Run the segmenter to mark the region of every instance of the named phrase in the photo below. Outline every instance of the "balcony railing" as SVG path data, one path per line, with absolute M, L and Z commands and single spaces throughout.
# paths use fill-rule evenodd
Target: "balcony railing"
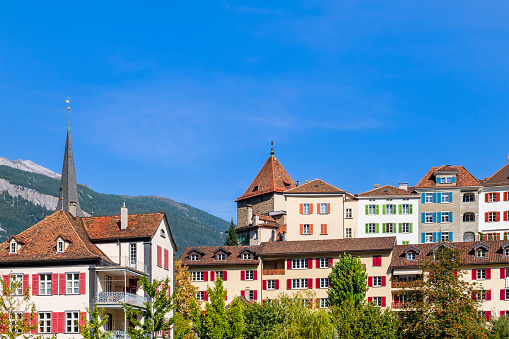
M 394 309 L 405 309 L 409 307 L 409 303 L 407 302 L 392 302 L 391 304 L 391 308 Z
M 263 275 L 284 275 L 285 273 L 285 269 L 263 269 L 262 272 Z
M 129 335 L 123 330 L 116 330 L 112 331 L 108 331 L 108 332 L 111 336 L 112 339 L 122 339 L 126 338 L 130 339 Z
M 135 269 L 142 271 L 144 270 L 144 263 L 128 256 L 120 256 L 122 257 L 116 256 L 109 256 L 109 258 L 114 262 L 110 266 L 123 266 Z M 107 263 L 106 266 L 109 266 L 109 265 Z
M 391 281 L 391 287 L 394 288 L 409 288 L 418 287 L 422 286 L 422 282 L 421 280 L 417 280 L 415 281 Z
M 140 307 L 144 307 L 144 304 L 147 300 L 147 298 L 130 293 L 126 292 L 99 292 L 97 296 L 97 304 L 117 304 L 121 302 L 127 304 L 129 304 Z

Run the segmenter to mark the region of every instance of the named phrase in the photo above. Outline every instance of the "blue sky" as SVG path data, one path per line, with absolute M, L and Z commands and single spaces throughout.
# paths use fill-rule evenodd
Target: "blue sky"
M 66 97 L 71 96 L 71 127 L 78 180 L 103 193 L 165 196 L 200 208 L 225 219 L 236 218 L 234 199 L 243 194 L 267 158 L 273 139 L 276 155 L 294 180 L 321 179 L 355 194 L 379 184 L 417 183 L 430 167 L 446 164 L 463 165 L 479 179 L 490 175 L 504 165 L 509 151 L 509 1 L 458 1 L 436 2 L 410 1 L 279 1 L 151 1 L 24 2 L 4 1 L 0 3 L 0 155 L 12 159 L 29 159 L 54 171 L 61 172 L 67 122 Z

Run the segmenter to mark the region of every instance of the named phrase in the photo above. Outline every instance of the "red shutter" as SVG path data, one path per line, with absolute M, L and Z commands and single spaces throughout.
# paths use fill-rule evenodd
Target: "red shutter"
M 29 287 L 29 274 L 23 274 L 22 283 L 22 287 L 23 293 L 25 293 Z
M 320 278 L 316 278 L 316 283 L 315 281 L 316 287 L 314 288 L 321 288 L 320 282 Z
M 373 266 L 381 266 L 381 260 L 382 262 L 381 258 L 382 260 L 381 256 L 373 256 Z
M 373 278 L 374 277 L 370 276 L 368 278 L 368 286 L 371 287 L 373 286 Z
M 327 203 L 327 214 L 330 214 L 330 203 Z
M 279 279 L 276 279 L 275 282 L 275 289 L 278 290 L 279 290 Z
M 486 293 L 486 299 L 487 301 L 491 301 L 491 290 L 487 290 Z
M 491 311 L 486 311 L 486 320 L 489 321 L 490 321 Z
M 37 327 L 38 322 L 38 318 L 37 313 L 34 312 L 33 316 L 31 320 L 32 325 L 35 325 L 35 328 L 30 332 L 33 334 L 37 334 L 38 332 L 38 325 Z
M 476 280 L 477 276 L 477 271 L 476 269 L 472 269 L 472 280 Z
M 309 258 L 311 259 L 308 259 L 308 269 L 312 269 L 313 267 L 313 259 Z M 318 265 L 317 268 L 319 267 Z
M 505 297 L 506 296 L 505 289 L 500 289 L 500 300 L 506 300 Z
M 287 269 L 292 269 L 292 261 L 291 259 L 287 259 Z
M 38 295 L 39 293 L 39 275 L 37 274 L 32 274 L 32 295 Z
M 310 235 L 314 234 L 313 233 L 313 224 L 310 224 Z
M 505 279 L 506 275 L 506 273 L 505 268 L 500 268 L 500 279 Z
M 317 258 L 316 261 L 316 268 L 320 268 L 321 267 L 320 264 L 320 258 Z
M 381 302 L 381 307 L 386 307 L 386 297 L 382 297 Z
M 487 212 L 485 212 L 485 222 L 489 222 L 489 213 Z
M 164 249 L 164 269 L 168 270 L 169 268 L 169 253 L 167 249 Z
M 53 272 L 51 280 L 52 282 L 52 295 L 58 295 L 58 274 Z M 56 333 L 58 332 L 54 332 L 52 333 Z
M 508 221 L 509 217 L 509 211 L 505 211 L 504 214 L 504 221 Z
M 241 290 L 241 296 L 245 297 L 245 290 Z
M 300 214 L 303 214 L 303 203 L 300 203 Z
M 204 271 L 204 281 L 208 281 L 208 271 Z
M 308 204 L 310 205 L 310 214 L 313 214 L 313 204 L 312 203 Z
M 321 233 L 322 235 L 326 235 L 327 233 L 327 224 L 321 224 Z
M 381 278 L 382 282 L 382 287 L 386 286 L 386 276 L 382 276 L 382 280 Z
M 257 292 L 259 291 L 255 290 L 254 291 L 254 300 L 257 300 Z
M 159 246 L 157 246 L 157 266 L 162 267 L 162 248 Z
M 317 203 L 317 214 L 321 214 L 321 212 L 320 203 Z
M 303 224 L 300 224 L 300 235 L 303 235 Z
M 503 197 L 504 195 L 504 201 L 508 201 L 509 199 L 509 192 L 505 191 Z
M 266 280 L 262 280 L 262 290 L 266 290 L 267 288 L 267 281 Z
M 59 294 L 61 295 L 65 295 L 66 293 L 66 274 L 64 273 L 60 273 L 59 276 Z
M 500 315 L 502 316 L 505 316 L 505 311 L 500 311 Z
M 500 201 L 500 192 L 497 192 L 496 195 L 496 200 L 497 202 Z
M 372 302 L 373 298 L 372 297 L 368 297 L 368 302 Z
M 86 273 L 79 273 L 79 294 L 86 294 Z
M 245 279 L 245 270 L 241 270 L 241 281 L 244 281 Z
M 489 202 L 489 194 L 487 193 L 485 193 L 485 202 Z
M 58 333 L 65 333 L 65 312 L 59 312 L 58 315 L 59 318 L 58 323 Z
M 84 312 L 80 312 L 80 317 L 79 322 L 80 326 L 85 326 L 86 322 L 86 314 L 88 313 Z
M 287 279 L 287 290 L 291 290 L 292 288 L 292 281 L 291 279 Z
M 53 312 L 52 315 L 52 333 L 58 333 L 58 314 L 57 312 Z
M 204 300 L 207 301 L 209 300 L 208 293 L 206 290 L 204 293 Z
M 500 220 L 500 213 L 498 210 L 496 213 L 496 221 L 499 222 Z
M 491 268 L 487 268 L 486 271 L 486 279 L 491 279 Z
M 496 240 L 500 240 L 500 233 L 496 233 Z
M 310 278 L 308 280 L 308 288 L 311 289 L 313 288 L 313 280 L 314 279 Z
M 223 300 L 227 301 L 227 293 L 225 293 L 225 299 Z
M 459 275 L 458 274 L 457 270 L 453 270 L 455 276 Z
M 257 280 L 257 270 L 254 270 L 253 273 L 253 280 Z
M 210 281 L 215 281 L 215 271 L 210 271 Z
M 474 291 L 472 291 L 471 296 L 474 301 L 476 298 L 477 293 Z
M 227 281 L 227 271 L 223 271 L 223 281 Z
M 329 269 L 333 264 L 333 259 L 331 258 L 328 259 L 329 263 Z
M 6 284 L 9 289 L 10 287 L 10 276 L 8 275 L 4 275 L 3 278 L 4 283 Z

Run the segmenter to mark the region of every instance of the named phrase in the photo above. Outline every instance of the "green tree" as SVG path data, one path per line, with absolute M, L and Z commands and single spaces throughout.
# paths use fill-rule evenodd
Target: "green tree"
M 411 288 L 405 289 L 401 293 L 409 300 L 408 309 L 405 313 L 405 317 L 402 323 L 402 329 L 405 338 L 416 338 L 420 339 L 431 338 L 488 338 L 489 334 L 485 318 L 481 312 L 481 302 L 471 296 L 481 290 L 480 285 L 467 282 L 461 278 L 463 274 L 460 270 L 463 262 L 461 253 L 448 244 L 443 244 L 437 247 L 434 251 L 422 265 L 422 279 Z
M 194 332 L 192 329 L 192 319 L 191 312 L 193 299 L 196 303 L 196 293 L 197 289 L 191 282 L 191 276 L 188 271 L 188 267 L 182 264 L 180 260 L 175 261 L 175 289 L 172 298 L 175 310 L 174 319 L 174 337 L 178 339 L 185 338 L 189 339 L 194 337 Z
M 244 307 L 245 330 L 244 333 L 246 338 L 260 338 L 263 333 L 271 331 L 273 327 L 284 322 L 286 312 L 281 305 L 281 302 L 277 302 L 273 300 L 268 300 L 264 304 L 256 303 L 247 303 Z
M 333 266 L 329 278 L 328 300 L 329 304 L 338 306 L 347 300 L 353 300 L 357 307 L 363 303 L 368 289 L 367 284 L 367 275 L 359 258 L 353 257 L 349 254 L 344 253 L 344 255 L 339 257 L 339 261 Z
M 19 338 L 31 338 L 38 337 L 38 335 L 30 333 L 38 328 L 37 316 L 35 303 L 30 300 L 30 286 L 24 291 L 22 291 L 22 283 L 21 281 L 12 281 L 11 279 L 10 285 L 1 280 L 2 292 L 0 302 L 0 332 L 2 336 L 10 339 Z M 22 292 L 20 297 L 20 289 Z
M 127 327 L 130 338 L 139 339 L 151 337 L 158 331 L 167 331 L 173 323 L 173 318 L 165 319 L 166 315 L 174 308 L 170 298 L 168 297 L 169 279 L 165 279 L 161 281 L 153 281 L 151 284 L 144 275 L 139 281 L 144 291 L 149 295 L 150 299 L 144 303 L 144 308 L 133 307 L 126 304 L 122 304 L 128 318 L 134 326 Z
M 104 308 L 98 308 L 97 304 L 94 304 L 92 311 L 87 307 L 88 319 L 83 315 L 81 315 L 81 319 L 83 324 L 79 324 L 80 332 L 82 336 L 86 339 L 106 339 L 111 338 L 112 334 L 102 330 L 104 325 L 108 320 L 110 316 L 106 315 L 101 320 L 100 317 L 104 312 Z
M 227 309 L 228 319 L 228 330 L 227 332 L 228 338 L 235 339 L 242 339 L 245 328 L 244 313 L 244 305 L 239 298 L 235 298 L 231 303 L 229 308 Z
M 509 317 L 505 316 L 502 316 L 492 321 L 492 338 L 509 339 Z
M 232 217 L 229 230 L 225 233 L 229 233 L 228 234 L 225 239 L 225 245 L 228 246 L 238 246 L 239 244 L 237 235 L 236 230 L 236 226 L 233 221 L 233 219 Z

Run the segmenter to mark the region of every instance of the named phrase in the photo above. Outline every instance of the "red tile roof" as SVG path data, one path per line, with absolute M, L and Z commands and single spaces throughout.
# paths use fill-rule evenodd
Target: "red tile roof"
M 410 196 L 414 195 L 417 196 L 419 195 L 408 190 L 401 189 L 390 185 L 386 185 L 363 193 L 361 193 L 357 196 L 363 197 L 362 196 L 368 197 L 375 196 Z
M 303 193 L 301 194 L 312 193 L 336 193 L 343 194 L 347 192 L 334 186 L 333 186 L 319 179 L 314 180 L 284 192 L 290 194 L 296 194 Z
M 274 218 L 272 216 L 257 214 L 253 214 L 257 216 L 258 216 L 260 221 L 275 222 Z
M 70 260 L 103 259 L 109 261 L 106 255 L 91 242 L 80 218 L 75 218 L 69 213 L 62 210 L 59 210 L 33 226 L 13 238 L 18 239 L 23 239 L 24 243 L 19 250 L 17 254 L 9 255 L 9 242 L 5 242 L 0 245 L 0 263 L 9 263 L 29 261 L 55 261 Z M 57 253 L 56 248 L 58 236 L 70 242 L 64 253 Z
M 435 171 L 458 171 L 456 185 L 456 187 L 469 186 L 480 186 L 479 181 L 469 172 L 462 166 L 451 166 L 445 165 L 440 167 L 432 167 L 424 177 L 420 181 L 415 187 L 416 189 L 421 188 L 447 187 L 450 186 L 437 185 L 436 182 Z
M 241 254 L 244 250 L 249 249 L 255 254 L 259 246 L 209 246 L 207 247 L 187 247 L 181 255 L 180 259 L 184 265 L 193 266 L 213 266 L 236 265 L 259 265 L 259 260 L 255 255 L 253 260 L 241 260 Z M 215 260 L 215 253 L 218 249 L 223 249 L 231 253 L 224 262 Z M 200 261 L 189 261 L 189 253 L 194 250 L 204 253 Z
M 502 186 L 509 185 L 509 163 L 508 163 L 500 169 L 494 174 L 486 180 L 484 181 L 483 186 Z
M 318 240 L 296 241 L 287 241 L 264 243 L 260 244 L 257 254 L 261 257 L 265 256 L 282 255 L 303 254 L 326 253 L 361 252 L 382 251 L 391 251 L 395 245 L 396 237 L 375 237 L 371 238 L 338 239 Z
M 271 155 L 267 160 L 260 171 L 244 194 L 234 201 L 239 201 L 256 196 L 268 193 L 279 192 L 284 192 L 289 189 L 296 187 L 296 184 L 275 156 Z

